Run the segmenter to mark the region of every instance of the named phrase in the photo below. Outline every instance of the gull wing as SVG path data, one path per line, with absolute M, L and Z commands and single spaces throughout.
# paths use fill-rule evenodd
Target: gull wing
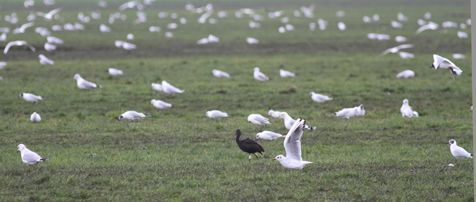
M 36 162 L 40 161 L 41 157 L 42 156 L 40 156 L 36 153 L 31 151 L 27 151 L 23 154 L 22 158 L 24 161 L 29 162 Z
M 293 125 L 289 131 L 288 132 L 284 140 L 284 146 L 286 153 L 286 158 L 290 158 L 295 160 L 302 161 L 301 150 L 301 138 L 303 134 L 304 120 L 300 119 L 298 119 Z
M 464 149 L 464 148 L 457 146 L 453 151 L 455 156 L 470 156 L 471 154 Z

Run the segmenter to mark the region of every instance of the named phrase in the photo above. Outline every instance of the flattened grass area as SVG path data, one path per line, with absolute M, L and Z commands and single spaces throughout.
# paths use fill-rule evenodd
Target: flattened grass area
M 172 3 L 160 1 L 182 16 L 186 16 L 189 23 L 178 28 L 173 39 L 168 40 L 163 37 L 164 30 L 157 34 L 147 32 L 147 26 L 158 24 L 164 29 L 169 20 L 157 20 L 157 11 L 163 11 L 160 6 L 150 8 L 148 25 L 136 25 L 132 23 L 135 13 L 128 10 L 129 20 L 112 25 L 113 33 L 100 34 L 97 27 L 116 7 L 104 11 L 103 18 L 85 25 L 86 30 L 79 32 L 65 32 L 53 34 L 66 40 L 56 53 L 45 53 L 56 62 L 54 66 L 40 66 L 36 59 L 37 54 L 16 49 L 0 59 L 8 61 L 7 69 L 0 70 L 0 95 L 0 197 L 1 201 L 67 201 L 71 200 L 112 201 L 162 200 L 209 201 L 250 200 L 254 201 L 297 200 L 311 201 L 386 200 L 419 201 L 426 200 L 473 201 L 472 160 L 453 161 L 447 142 L 453 137 L 468 151 L 472 151 L 470 39 L 457 39 L 455 29 L 430 31 L 415 36 L 416 20 L 426 11 L 432 12 L 434 21 L 440 23 L 448 19 L 463 23 L 469 16 L 469 1 L 456 1 L 450 5 L 444 2 L 434 3 L 423 1 L 401 9 L 410 19 L 401 31 L 392 29 L 385 23 L 395 18 L 399 10 L 381 3 L 373 5 L 365 1 L 347 8 L 343 3 L 318 2 L 316 15 L 329 21 L 329 30 L 310 32 L 307 28 L 310 19 L 291 17 L 297 31 L 281 35 L 277 34 L 278 21 L 266 19 L 258 31 L 245 28 L 249 18 L 240 19 L 230 18 L 219 20 L 217 25 L 201 28 L 196 22 L 197 16 L 184 11 L 185 2 Z M 265 158 L 247 161 L 247 155 L 239 150 L 234 140 L 234 131 L 239 127 L 246 137 L 252 138 L 262 129 L 283 133 L 287 132 L 281 120 L 271 119 L 271 126 L 255 127 L 245 120 L 250 113 L 266 114 L 269 109 L 287 111 L 291 116 L 304 118 L 318 130 L 305 132 L 302 144 L 303 159 L 314 162 L 300 171 L 286 170 L 271 158 L 284 152 L 281 141 L 260 141 L 266 152 Z M 403 60 L 396 55 L 379 56 L 380 52 L 397 43 L 368 41 L 365 36 L 369 32 L 406 35 L 415 48 L 408 51 L 417 54 L 415 59 Z M 433 52 L 448 57 L 454 52 L 465 53 L 468 59 L 454 61 L 465 73 L 455 79 L 448 71 L 430 69 Z M 22 165 L 16 146 L 21 142 L 50 160 L 35 166 Z M 368 113 L 363 117 L 346 120 L 335 117 L 334 112 L 344 107 L 352 107 L 363 103 Z M 172 96 L 154 92 L 149 84 L 165 80 L 185 90 L 184 94 Z M 79 11 L 96 8 L 90 1 L 75 9 L 72 2 L 57 1 L 58 5 L 65 4 L 63 23 L 72 22 Z M 113 47 L 114 39 L 124 39 L 128 31 L 136 35 L 137 51 L 124 52 Z M 72 76 L 76 73 L 102 85 L 100 89 L 88 91 L 77 89 Z M 149 117 L 138 122 L 120 122 L 115 119 L 126 110 L 144 111 Z M 399 110 L 403 98 L 408 98 L 412 106 L 422 117 L 409 120 L 401 118 Z M 196 40 L 213 33 L 222 39 L 222 43 L 204 47 L 195 45 Z M 335 12 L 338 8 L 345 10 L 347 15 L 341 20 L 348 24 L 348 32 L 337 32 Z M 31 92 L 44 96 L 44 101 L 34 104 L 24 102 L 17 95 L 22 92 Z M 39 48 L 44 41 L 31 31 L 21 35 L 9 35 L 9 39 L 28 39 Z M 309 91 L 316 91 L 333 96 L 334 101 L 318 104 L 310 99 Z M 221 120 L 210 120 L 205 117 L 205 111 L 218 109 L 228 112 L 231 117 Z M 157 111 L 150 103 L 150 99 L 161 99 L 174 105 L 171 110 Z M 292 10 L 311 2 L 303 1 L 298 5 L 279 1 L 275 6 L 292 16 Z M 251 69 L 257 66 L 272 79 L 266 83 L 253 80 Z M 379 24 L 362 25 L 361 16 L 380 13 L 382 20 Z M 395 80 L 396 73 L 406 69 L 415 70 L 417 77 L 407 80 Z M 243 7 L 258 7 L 259 14 L 266 15 L 262 5 L 269 5 L 269 10 L 274 9 L 272 1 L 260 1 L 255 4 L 248 2 Z M 117 67 L 125 71 L 125 77 L 111 78 L 106 74 L 107 67 Z M 210 76 L 213 68 L 230 72 L 232 79 L 220 79 Z M 280 79 L 278 73 L 281 66 L 298 74 L 295 78 Z M 262 42 L 256 46 L 245 45 L 243 39 L 252 34 Z M 43 121 L 37 124 L 29 123 L 29 117 L 33 110 L 41 114 Z M 224 2 L 215 2 L 231 12 L 242 7 Z M 14 8 L 23 3 L 8 0 L 2 8 Z M 38 24 L 50 25 L 55 23 L 39 20 Z M 19 9 L 17 14 L 24 17 L 26 12 Z M 2 16 L 10 12 L 1 9 Z M 129 31 L 132 25 L 140 28 Z M 3 20 L 0 26 L 8 26 Z

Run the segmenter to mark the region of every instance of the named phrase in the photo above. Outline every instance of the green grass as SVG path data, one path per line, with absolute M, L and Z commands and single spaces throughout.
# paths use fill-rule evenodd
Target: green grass
M 9 62 L 7 68 L 0 71 L 4 80 L 0 82 L 0 183 L 0 201 L 68 201 L 72 200 L 109 201 L 167 200 L 174 201 L 271 201 L 282 200 L 325 201 L 374 200 L 411 201 L 433 200 L 442 201 L 473 201 L 472 160 L 453 161 L 447 140 L 454 138 L 468 150 L 472 150 L 470 40 L 456 39 L 456 30 L 427 32 L 415 36 L 415 20 L 427 10 L 433 12 L 433 21 L 440 22 L 449 19 L 462 22 L 469 18 L 469 3 L 460 1 L 448 5 L 444 2 L 430 6 L 427 1 L 402 9 L 411 19 L 401 31 L 391 29 L 383 23 L 395 18 L 398 11 L 388 2 L 370 5 L 363 0 L 364 5 L 355 5 L 355 9 L 345 8 L 347 15 L 343 20 L 349 27 L 349 32 L 338 32 L 333 24 L 324 32 L 306 30 L 310 19 L 292 18 L 297 30 L 283 35 L 276 34 L 278 21 L 264 21 L 262 30 L 250 30 L 245 26 L 249 19 L 225 19 L 201 29 L 194 19 L 198 16 L 182 11 L 183 4 L 171 9 L 188 19 L 189 23 L 175 31 L 175 39 L 168 40 L 163 37 L 164 31 L 154 34 L 147 32 L 148 25 L 159 25 L 164 29 L 168 20 L 156 20 L 158 10 L 148 9 L 150 23 L 135 26 L 131 21 L 134 13 L 129 11 L 128 21 L 110 26 L 118 33 L 100 34 L 97 26 L 104 20 L 86 25 L 87 31 L 54 34 L 67 42 L 58 51 L 46 54 L 57 62 L 54 66 L 39 66 L 35 53 L 14 49 L 1 59 Z M 248 162 L 247 155 L 239 150 L 234 141 L 234 131 L 239 127 L 246 137 L 253 137 L 260 129 L 246 122 L 249 113 L 265 114 L 270 108 L 289 112 L 292 116 L 304 118 L 318 130 L 304 133 L 302 145 L 304 159 L 314 162 L 300 171 L 286 170 L 271 158 L 284 152 L 282 141 L 262 142 L 267 157 Z M 416 59 L 402 60 L 395 55 L 379 56 L 380 51 L 396 44 L 392 42 L 376 42 L 365 39 L 368 32 L 406 35 L 415 46 Z M 464 71 L 462 76 L 454 79 L 448 71 L 431 69 L 432 53 L 449 57 L 452 52 L 463 52 L 469 58 L 455 61 Z M 22 165 L 16 146 L 21 142 L 50 160 L 34 166 Z M 367 112 L 366 116 L 347 120 L 335 118 L 334 111 L 364 103 Z M 113 47 L 114 39 L 124 39 L 133 25 L 138 28 L 131 31 L 136 37 L 137 51 L 126 53 Z M 150 83 L 165 80 L 185 90 L 185 94 L 170 96 L 152 91 Z M 335 12 L 342 4 L 321 1 L 317 16 L 336 24 Z M 72 76 L 76 73 L 102 85 L 101 89 L 86 91 L 77 89 Z M 114 119 L 127 109 L 145 112 L 149 117 L 139 122 L 120 122 Z M 82 9 L 92 8 L 94 3 L 86 3 L 75 10 L 72 2 L 58 1 L 66 5 L 62 23 L 75 21 L 74 16 Z M 412 107 L 422 115 L 417 119 L 406 120 L 400 116 L 399 109 L 403 98 L 408 98 Z M 211 33 L 221 37 L 222 43 L 205 47 L 195 45 L 196 40 Z M 322 104 L 313 103 L 308 93 L 314 90 L 331 95 L 335 100 Z M 17 95 L 22 92 L 31 92 L 44 96 L 44 101 L 34 104 L 24 102 Z M 30 32 L 22 35 L 9 35 L 9 40 L 26 39 L 40 47 L 44 39 Z M 379 12 L 383 21 L 378 25 L 361 25 L 361 16 Z M 231 117 L 221 120 L 210 120 L 205 117 L 205 111 L 219 109 L 228 112 Z M 272 78 L 268 83 L 252 80 L 252 69 L 256 65 Z M 157 112 L 150 103 L 150 99 L 162 99 L 174 105 L 172 109 Z M 416 72 L 416 78 L 408 80 L 395 80 L 396 72 L 409 68 Z M 109 78 L 105 72 L 111 65 L 125 70 L 125 77 Z M 230 80 L 213 78 L 210 71 L 215 68 L 225 70 L 233 76 Z M 279 65 L 298 74 L 296 78 L 284 79 L 278 77 Z M 263 129 L 286 133 L 281 120 L 272 119 L 272 124 Z M 253 48 L 243 43 L 247 35 L 255 35 L 262 43 Z M 29 123 L 29 116 L 34 110 L 41 114 L 43 121 L 37 124 Z M 275 7 L 290 12 L 299 6 L 280 1 Z M 227 9 L 236 10 L 239 6 L 219 1 Z M 267 1 L 248 2 L 247 7 L 264 5 Z M 20 3 L 8 0 L 4 8 L 14 7 Z M 453 169 L 446 166 L 451 162 L 457 164 Z M 0 15 L 10 13 L 2 8 Z

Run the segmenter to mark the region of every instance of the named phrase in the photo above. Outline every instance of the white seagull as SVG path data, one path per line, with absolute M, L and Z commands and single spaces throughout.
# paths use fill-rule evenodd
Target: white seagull
M 122 76 L 124 74 L 122 70 L 114 68 L 108 68 L 108 74 L 113 77 Z
M 172 107 L 172 104 L 162 101 L 162 100 L 153 99 L 152 98 L 151 103 L 155 108 L 160 109 L 167 109 Z
M 284 137 L 282 134 L 276 133 L 277 132 L 267 131 L 265 131 L 267 130 L 260 132 L 256 134 L 256 139 L 271 140 L 276 140 L 276 139 Z
M 415 76 L 415 72 L 411 70 L 405 70 L 401 72 L 399 72 L 396 76 L 396 78 L 403 79 L 411 78 Z
M 291 117 L 287 112 L 281 112 L 278 117 L 279 118 L 283 119 L 283 122 L 286 129 L 291 129 L 292 125 L 294 125 L 294 124 L 296 120 Z M 316 127 L 311 127 L 305 123 L 304 128 L 310 130 L 314 130 L 315 128 Z
M 249 122 L 256 125 L 265 125 L 272 124 L 269 121 L 269 119 L 259 114 L 250 114 L 247 118 L 248 122 Z
M 152 83 L 151 85 L 152 89 L 158 92 L 163 92 L 163 88 L 161 84 L 159 83 Z
M 276 111 L 271 109 L 268 111 L 268 115 L 269 115 L 274 118 L 280 118 L 280 117 L 283 112 L 281 111 Z
M 229 73 L 216 69 L 214 69 L 212 70 L 212 74 L 214 77 L 221 78 L 230 78 L 230 77 Z
M 449 140 L 451 154 L 457 159 L 472 158 L 473 155 L 465 150 L 465 149 L 457 145 L 456 140 L 452 139 Z
M 261 72 L 259 67 L 254 67 L 254 71 L 253 75 L 255 80 L 261 81 L 265 81 L 269 80 L 268 76 L 267 76 L 263 73 Z
M 41 117 L 37 112 L 33 112 L 30 117 L 30 121 L 33 123 L 37 123 L 41 121 Z
M 101 86 L 94 83 L 86 80 L 82 78 L 79 74 L 75 74 L 73 78 L 76 80 L 77 86 L 80 89 L 92 89 L 96 88 L 101 87 Z
M 284 140 L 284 145 L 286 156 L 282 155 L 275 156 L 275 160 L 278 160 L 283 167 L 290 169 L 303 169 L 305 165 L 313 163 L 309 161 L 302 161 L 301 143 L 301 139 L 304 131 L 305 120 L 298 119 L 293 125 L 287 134 Z
M 42 17 L 46 19 L 48 21 L 52 20 L 54 17 L 54 16 L 58 14 L 61 10 L 60 8 L 55 8 L 57 9 L 54 9 L 48 12 L 49 13 L 37 12 L 37 15 Z
M 295 77 L 295 73 L 293 72 L 288 71 L 283 69 L 280 69 L 280 77 L 284 78 L 291 77 Z
M 402 117 L 407 118 L 419 117 L 419 116 L 418 112 L 414 111 L 410 105 L 409 107 L 409 103 L 408 99 L 404 99 L 401 107 L 400 110 Z
M 43 65 L 54 65 L 54 61 L 48 58 L 44 55 L 43 54 L 39 54 L 38 56 L 40 64 Z
M 415 46 L 412 44 L 403 44 L 393 47 L 387 49 L 382 52 L 381 55 L 385 55 L 391 53 L 398 53 L 400 50 L 405 49 L 412 48 Z
M 163 92 L 167 94 L 180 94 L 184 92 L 184 90 L 178 88 L 170 84 L 166 81 L 162 81 L 162 84 L 161 82 Z
M 450 69 L 453 75 L 457 76 L 461 75 L 463 71 L 461 69 L 448 59 L 438 55 L 434 54 L 433 55 L 433 60 L 432 67 L 436 69 Z
M 311 97 L 314 102 L 321 103 L 332 100 L 333 98 L 326 95 L 321 94 L 313 92 L 310 92 Z
M 135 111 L 126 111 L 118 117 L 118 120 L 126 120 L 133 121 L 140 120 L 146 117 L 147 116 L 143 113 L 142 113 Z
M 30 150 L 23 144 L 19 144 L 17 147 L 21 154 L 21 156 L 22 162 L 28 165 L 33 165 L 47 160 L 47 158 L 42 158 L 41 156 L 34 152 Z
M 361 105 L 351 108 L 345 108 L 337 112 L 335 112 L 336 116 L 339 117 L 348 119 L 352 117 L 359 116 L 364 116 L 365 114 L 365 110 L 362 104 Z
M 22 93 L 21 92 L 20 97 L 24 99 L 25 101 L 30 102 L 36 103 L 42 100 L 42 97 L 31 93 Z
M 228 114 L 225 112 L 217 110 L 211 110 L 206 112 L 206 116 L 209 118 L 215 119 L 224 118 L 228 117 Z
M 4 49 L 3 53 L 6 54 L 8 53 L 9 49 L 13 46 L 26 46 L 30 48 L 30 50 L 34 52 L 35 50 L 35 48 L 27 43 L 26 41 L 22 40 L 17 40 L 15 41 L 11 41 L 8 43 L 7 44 Z

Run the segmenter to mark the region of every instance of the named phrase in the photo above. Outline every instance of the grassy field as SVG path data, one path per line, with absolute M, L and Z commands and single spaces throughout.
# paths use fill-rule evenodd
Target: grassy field
M 441 2 L 423 1 L 404 7 L 404 1 L 383 1 L 376 3 L 360 0 L 347 5 L 345 1 L 301 1 L 297 3 L 282 1 L 246 1 L 234 4 L 223 1 L 214 1 L 217 10 L 224 9 L 229 11 L 230 18 L 219 19 L 216 25 L 200 25 L 196 21 L 197 16 L 182 9 L 186 2 L 157 1 L 155 6 L 146 9 L 149 18 L 146 24 L 134 24 L 135 12 L 127 10 L 128 20 L 111 25 L 112 33 L 99 33 L 98 28 L 121 2 L 111 2 L 111 6 L 102 11 L 102 18 L 85 25 L 85 31 L 52 33 L 66 42 L 56 52 L 46 53 L 40 49 L 45 40 L 30 30 L 26 34 L 8 35 L 8 40 L 25 39 L 39 48 L 36 54 L 17 47 L 1 59 L 9 62 L 6 69 L 0 71 L 4 80 L 0 82 L 0 201 L 135 201 L 139 200 L 176 201 L 268 201 L 283 200 L 324 201 L 375 200 L 410 201 L 434 200 L 441 201 L 473 201 L 473 165 L 471 160 L 454 161 L 449 151 L 448 140 L 454 138 L 468 151 L 472 150 L 470 40 L 456 38 L 456 29 L 428 31 L 415 36 L 416 20 L 427 11 L 433 12 L 432 20 L 441 24 L 445 19 L 464 23 L 470 15 L 468 1 Z M 266 158 L 247 160 L 247 155 L 239 150 L 234 140 L 234 131 L 238 128 L 250 139 L 262 129 L 283 133 L 287 132 L 281 120 L 273 119 L 270 126 L 259 128 L 247 123 L 246 118 L 250 113 L 266 114 L 269 109 L 287 111 L 291 116 L 304 118 L 318 130 L 303 133 L 303 159 L 315 162 L 300 170 L 286 170 L 272 157 L 285 153 L 281 141 L 260 141 L 266 152 Z M 278 20 L 264 19 L 261 29 L 253 30 L 246 27 L 250 18 L 235 19 L 232 12 L 244 7 L 256 8 L 259 14 L 266 16 L 266 11 L 283 9 L 297 29 L 291 33 L 277 34 Z M 416 54 L 415 59 L 403 60 L 396 55 L 379 56 L 380 52 L 397 44 L 393 41 L 382 42 L 370 41 L 365 37 L 368 32 L 405 35 L 415 48 L 408 51 Z M 47 22 L 39 19 L 35 26 L 46 26 L 76 21 L 77 12 L 99 10 L 93 0 L 81 4 L 58 0 L 57 5 L 64 8 L 59 21 Z M 455 78 L 448 71 L 431 69 L 432 54 L 436 53 L 449 58 L 455 52 L 464 53 L 468 59 L 453 61 L 465 71 L 462 76 Z M 188 24 L 179 26 L 171 40 L 164 37 L 165 25 L 173 20 L 157 18 L 157 11 L 171 11 L 187 18 Z M 32 166 L 23 165 L 16 147 L 20 143 L 48 158 L 47 162 Z M 368 113 L 363 117 L 347 120 L 336 118 L 334 113 L 342 108 L 355 106 L 363 103 Z M 184 94 L 172 96 L 154 92 L 149 84 L 165 80 L 185 90 Z M 135 33 L 138 50 L 127 52 L 114 48 L 113 40 L 124 39 L 128 32 Z M 23 24 L 27 12 L 21 8 L 22 1 L 7 0 L 0 7 L 0 16 L 11 13 L 10 9 L 15 9 Z M 84 78 L 101 84 L 104 88 L 88 91 L 77 89 L 72 76 L 79 72 Z M 126 110 L 144 111 L 149 117 L 140 122 L 120 122 L 115 119 Z M 291 17 L 293 10 L 311 3 L 316 3 L 316 19 Z M 409 98 L 411 106 L 422 116 L 410 120 L 401 118 L 399 110 L 403 98 Z M 393 29 L 388 25 L 400 10 L 410 18 L 401 30 Z M 43 96 L 45 100 L 35 105 L 22 101 L 17 95 L 22 92 L 32 92 Z M 315 90 L 333 96 L 333 101 L 321 104 L 313 103 L 308 93 Z M 306 26 L 319 17 L 330 21 L 327 31 L 309 31 Z M 205 46 L 195 45 L 196 41 L 210 33 L 220 37 L 221 43 Z M 205 111 L 218 109 L 228 112 L 231 117 L 221 120 L 206 119 Z M 266 83 L 253 80 L 251 69 L 257 65 L 272 79 Z M 150 103 L 150 99 L 161 99 L 174 105 L 171 110 L 157 111 Z M 394 75 L 405 69 L 415 70 L 417 77 L 407 80 L 397 80 Z M 36 59 L 38 53 L 44 53 L 56 62 L 54 66 L 41 66 Z M 125 70 L 125 77 L 110 78 L 106 71 L 109 66 Z M 213 78 L 210 71 L 215 68 L 230 72 L 232 79 Z M 362 16 L 380 13 L 381 22 L 363 25 Z M 298 75 L 294 78 L 278 78 L 280 65 Z M 37 124 L 29 123 L 29 116 L 34 111 L 40 113 L 44 121 Z M 257 37 L 261 43 L 255 46 L 246 45 L 246 36 Z M 348 31 L 338 31 L 335 24 L 339 21 L 347 22 Z M 164 29 L 158 33 L 148 33 L 147 26 L 157 25 Z M 346 10 L 346 16 L 340 20 L 334 16 L 339 9 Z M 0 26 L 17 27 L 0 20 Z M 51 9 L 38 5 L 37 9 L 44 11 Z M 455 168 L 448 167 L 448 163 L 455 163 Z

